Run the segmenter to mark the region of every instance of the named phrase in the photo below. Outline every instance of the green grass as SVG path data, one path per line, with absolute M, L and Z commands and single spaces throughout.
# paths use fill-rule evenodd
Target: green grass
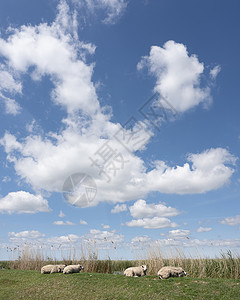
M 60 273 L 56 274 L 49 274 L 41 275 L 40 271 L 22 270 L 0 270 L 0 300 L 22 299 L 26 300 L 31 299 L 37 300 L 78 299 L 107 299 L 111 300 L 118 299 L 153 299 L 222 299 L 240 299 L 240 280 L 231 279 L 193 278 L 188 277 L 180 278 L 171 278 L 167 280 L 160 280 L 155 276 L 147 276 L 139 278 L 129 278 L 122 275 L 118 275 L 95 273 L 82 273 L 65 275 Z

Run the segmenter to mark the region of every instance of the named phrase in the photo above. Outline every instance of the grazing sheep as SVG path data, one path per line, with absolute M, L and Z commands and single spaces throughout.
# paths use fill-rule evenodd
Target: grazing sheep
M 66 266 L 67 265 L 45 265 L 47 266 L 43 266 L 41 269 L 41 274 L 45 274 L 54 273 L 62 272 L 63 270 Z
M 127 268 L 124 272 L 124 275 L 130 277 L 138 277 L 146 275 L 147 267 L 146 265 L 142 265 L 142 266 L 135 267 L 131 267 Z
M 64 268 L 63 273 L 66 274 L 74 273 L 78 273 L 82 270 L 84 269 L 82 265 L 78 264 L 79 265 L 69 265 Z
M 175 267 L 167 266 L 162 268 L 158 271 L 158 275 L 160 279 L 167 279 L 171 277 L 181 277 L 186 276 L 187 273 L 180 267 Z

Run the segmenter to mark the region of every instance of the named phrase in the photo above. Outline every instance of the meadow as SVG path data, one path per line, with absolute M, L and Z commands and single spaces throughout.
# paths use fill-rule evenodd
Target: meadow
M 161 280 L 154 276 L 148 276 L 137 278 L 125 277 L 119 274 L 90 273 L 86 272 L 66 275 L 59 273 L 42 275 L 39 271 L 25 270 L 0 270 L 0 300 L 31 299 L 39 300 L 76 299 L 134 299 L 199 299 L 240 299 L 240 281 L 232 279 L 220 279 L 206 278 L 202 279 L 189 277 L 179 278 L 171 278 L 167 280 Z
M 88 257 L 77 258 L 72 255 L 60 261 L 49 257 L 42 257 L 39 252 L 29 248 L 25 248 L 21 253 L 18 259 L 10 261 L 0 261 L 0 300 L 23 299 L 107 299 L 227 299 L 240 299 L 240 256 L 229 251 L 222 253 L 219 258 L 196 258 L 186 257 L 177 250 L 175 252 L 163 257 L 160 250 L 150 251 L 144 260 L 114 260 L 108 259 L 102 260 L 98 259 L 96 253 L 90 253 Z M 41 275 L 40 270 L 43 265 L 63 263 L 68 264 L 81 263 L 84 267 L 84 271 L 80 273 L 65 275 L 60 273 Z M 183 278 L 172 278 L 165 280 L 159 280 L 156 274 L 161 267 L 167 265 L 176 266 L 180 266 L 187 272 L 187 276 Z M 126 267 L 146 264 L 148 268 L 147 276 L 139 278 L 131 278 L 123 276 L 123 272 Z

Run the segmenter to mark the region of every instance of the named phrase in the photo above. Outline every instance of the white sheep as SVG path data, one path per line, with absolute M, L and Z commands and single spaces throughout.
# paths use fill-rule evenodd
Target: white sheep
M 166 267 L 162 267 L 158 272 L 158 277 L 161 279 L 167 279 L 171 277 L 182 277 L 187 275 L 187 274 L 181 267 L 177 267 L 165 266 Z
M 84 269 L 82 265 L 78 264 L 79 265 L 69 265 L 64 268 L 63 273 L 66 274 L 74 273 L 78 273 L 82 270 Z
M 62 272 L 63 270 L 66 266 L 67 265 L 45 265 L 47 266 L 43 266 L 41 269 L 41 274 L 45 274 L 54 273 Z
M 53 273 L 62 273 L 64 269 L 66 266 L 67 265 L 54 265 L 54 266 L 51 271 L 50 273 L 52 274 Z
M 124 275 L 130 277 L 137 277 L 144 276 L 146 275 L 147 267 L 146 265 L 142 265 L 142 266 L 135 267 L 131 267 L 127 268 L 124 272 Z

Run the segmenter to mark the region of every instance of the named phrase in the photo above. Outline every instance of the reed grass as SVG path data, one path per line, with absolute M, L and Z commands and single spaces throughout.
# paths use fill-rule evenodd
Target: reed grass
M 166 266 L 172 266 L 181 267 L 187 272 L 188 276 L 198 278 L 223 278 L 240 279 L 240 255 L 229 250 L 220 253 L 220 257 L 214 258 L 203 258 L 198 253 L 198 257 L 187 257 L 184 253 L 177 249 L 173 252 L 171 251 L 169 257 L 163 257 L 160 250 L 159 249 L 155 250 L 151 250 L 148 256 L 148 259 L 143 262 L 148 265 L 149 274 L 156 274 L 161 267 Z
M 199 253 L 191 257 L 191 255 L 187 255 L 182 251 L 176 248 L 163 252 L 158 248 L 149 250 L 146 254 L 145 259 L 127 260 L 111 260 L 109 256 L 107 259 L 99 259 L 97 245 L 95 244 L 91 244 L 85 249 L 76 249 L 72 247 L 68 252 L 62 250 L 62 258 L 59 262 L 54 255 L 54 251 L 52 251 L 50 257 L 46 250 L 40 249 L 35 249 L 29 246 L 24 246 L 24 248 L 18 251 L 18 258 L 8 262 L 0 262 L 0 267 L 25 270 L 40 270 L 43 265 L 50 264 L 56 264 L 60 263 L 71 264 L 83 264 L 85 272 L 97 273 L 122 274 L 125 269 L 131 266 L 146 264 L 148 268 L 147 275 L 156 275 L 159 269 L 164 266 L 180 266 L 186 271 L 188 276 L 195 278 L 217 278 L 240 279 L 240 255 L 229 250 L 225 252 L 221 252 L 219 257 L 213 258 L 202 257 Z

